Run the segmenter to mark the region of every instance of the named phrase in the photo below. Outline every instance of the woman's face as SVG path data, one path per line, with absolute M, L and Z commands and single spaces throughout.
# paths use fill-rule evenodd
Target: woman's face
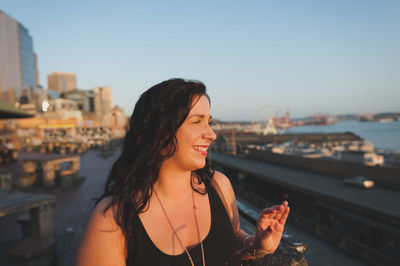
M 205 167 L 205 161 L 210 143 L 216 139 L 216 135 L 210 125 L 211 121 L 210 104 L 206 96 L 202 95 L 202 96 L 194 98 L 193 105 L 185 121 L 178 130 L 176 134 L 177 141 L 178 143 L 176 151 L 170 159 L 174 161 L 177 165 L 185 170 L 193 171 Z

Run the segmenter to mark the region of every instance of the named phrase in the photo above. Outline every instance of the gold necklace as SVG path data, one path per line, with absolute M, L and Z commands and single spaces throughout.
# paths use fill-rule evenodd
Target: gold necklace
M 195 266 L 191 256 L 190 255 L 190 254 L 184 245 L 182 241 L 178 235 L 170 220 L 162 203 L 157 193 L 155 188 L 153 188 L 156 196 L 159 202 L 165 216 L 169 224 L 177 238 L 181 246 L 185 251 L 190 261 L 191 265 L 191 266 Z M 200 235 L 200 231 L 199 228 L 197 215 L 196 211 L 197 207 L 194 200 L 194 193 L 192 188 L 192 191 L 193 212 L 195 217 L 195 222 L 197 230 L 198 238 L 200 242 L 202 257 L 203 266 L 205 266 L 205 257 L 203 245 Z

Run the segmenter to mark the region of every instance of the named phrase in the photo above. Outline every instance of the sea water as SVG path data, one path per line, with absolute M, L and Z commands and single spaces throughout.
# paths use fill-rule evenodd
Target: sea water
M 352 132 L 357 135 L 361 137 L 366 141 L 372 143 L 376 149 L 384 149 L 388 151 L 391 150 L 400 153 L 400 121 L 386 122 L 379 122 L 375 121 L 371 122 L 362 122 L 355 120 L 348 120 L 346 121 L 340 121 L 335 124 L 329 125 L 320 125 L 322 126 L 312 125 L 293 127 L 285 131 L 285 133 L 327 133 L 348 132 Z

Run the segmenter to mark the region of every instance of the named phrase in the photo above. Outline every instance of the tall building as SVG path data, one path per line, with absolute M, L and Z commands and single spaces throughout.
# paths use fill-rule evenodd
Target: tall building
M 74 73 L 62 72 L 52 72 L 48 77 L 48 88 L 55 91 L 59 92 L 59 93 L 71 91 L 76 89 L 77 87 L 76 76 Z
M 31 88 L 36 87 L 36 77 L 35 58 L 33 50 L 33 40 L 27 29 L 20 23 L 0 10 L 0 97 L 13 104 L 19 99 L 22 89 Z
M 99 121 L 103 121 L 103 119 L 107 114 L 111 113 L 113 107 L 112 98 L 112 92 L 111 88 L 107 87 L 97 87 L 93 89 L 95 96 L 95 110 L 96 116 Z
M 37 55 L 38 54 L 34 53 L 34 59 L 36 74 L 36 84 L 38 88 L 40 85 L 39 71 L 38 66 L 38 62 Z

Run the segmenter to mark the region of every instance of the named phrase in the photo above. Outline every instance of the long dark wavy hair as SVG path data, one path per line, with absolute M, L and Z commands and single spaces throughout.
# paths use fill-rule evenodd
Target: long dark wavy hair
M 115 220 L 124 234 L 128 253 L 127 262 L 131 260 L 129 252 L 133 246 L 133 231 L 135 217 L 140 213 L 146 211 L 151 196 L 153 192 L 153 185 L 157 181 L 162 162 L 172 156 L 177 148 L 176 133 L 187 117 L 198 96 L 207 95 L 205 86 L 200 82 L 181 79 L 171 79 L 162 82 L 152 87 L 142 94 L 135 106 L 133 113 L 129 121 L 129 128 L 125 137 L 121 154 L 113 165 L 106 182 L 104 192 L 97 200 L 96 204 L 106 197 L 112 198 L 104 213 L 112 206 Z M 197 179 L 198 184 L 212 179 L 213 173 L 207 162 L 206 166 L 193 172 L 191 181 L 192 189 L 199 193 L 206 193 L 196 190 L 193 185 L 193 178 Z

